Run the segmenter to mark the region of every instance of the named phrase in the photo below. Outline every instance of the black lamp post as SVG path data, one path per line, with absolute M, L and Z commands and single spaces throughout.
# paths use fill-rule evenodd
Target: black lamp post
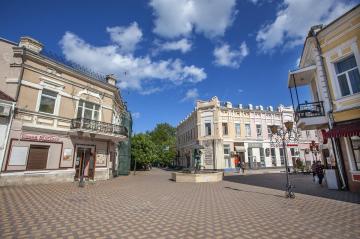
M 271 132 L 271 146 L 274 147 L 283 147 L 285 160 L 286 176 L 286 189 L 285 194 L 287 198 L 294 198 L 295 196 L 294 192 L 292 190 L 293 186 L 291 184 L 289 177 L 289 173 L 288 158 L 287 151 L 286 147 L 288 143 L 294 143 L 298 141 L 299 137 L 297 130 L 293 128 L 293 123 L 292 121 L 288 121 L 283 124 L 284 126 L 282 127 L 275 125 L 270 126 Z

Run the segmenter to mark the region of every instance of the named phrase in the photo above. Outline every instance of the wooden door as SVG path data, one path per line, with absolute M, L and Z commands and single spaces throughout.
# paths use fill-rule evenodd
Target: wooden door
M 31 145 L 30 147 L 27 164 L 27 170 L 37 170 L 46 169 L 48 156 L 49 146 L 37 145 Z

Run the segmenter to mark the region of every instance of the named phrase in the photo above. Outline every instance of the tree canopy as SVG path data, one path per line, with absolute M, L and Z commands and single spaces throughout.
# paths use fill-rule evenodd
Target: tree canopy
M 156 127 L 152 131 L 144 133 L 136 134 L 132 136 L 132 150 L 131 148 L 132 156 L 132 160 L 136 160 L 138 166 L 141 167 L 147 164 L 151 164 L 159 166 L 170 166 L 172 163 L 176 155 L 176 129 L 168 123 L 161 123 L 156 125 Z

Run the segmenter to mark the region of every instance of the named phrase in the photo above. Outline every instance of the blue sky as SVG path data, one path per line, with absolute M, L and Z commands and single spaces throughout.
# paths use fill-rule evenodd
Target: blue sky
M 7 1 L 3 3 L 0 12 L 0 37 L 18 42 L 21 36 L 28 35 L 42 42 L 46 49 L 57 53 L 71 60 L 104 74 L 113 73 L 117 75 L 122 94 L 134 116 L 134 132 L 150 130 L 158 123 L 165 122 L 175 125 L 193 110 L 195 99 L 209 99 L 213 96 L 217 96 L 223 101 L 230 101 L 236 104 L 270 105 L 291 104 L 289 92 L 286 86 L 288 70 L 296 68 L 304 39 L 310 26 L 322 23 L 326 24 L 354 6 L 359 1 L 339 0 L 237 0 L 162 0 L 140 1 L 67 1 Z

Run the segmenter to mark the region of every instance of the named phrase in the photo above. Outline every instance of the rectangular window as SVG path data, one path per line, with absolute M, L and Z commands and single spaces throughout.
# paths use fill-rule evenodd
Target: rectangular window
M 55 104 L 57 96 L 57 93 L 46 89 L 43 89 L 41 96 L 40 104 L 39 108 L 39 112 L 49 113 L 50 114 L 54 114 Z
M 285 158 L 284 152 L 284 148 L 279 148 L 280 153 L 281 165 L 284 165 L 285 163 L 285 159 L 284 156 Z
M 354 55 L 353 55 L 349 57 L 336 63 L 335 64 L 335 68 L 337 76 L 339 86 L 342 97 L 343 96 L 351 95 L 360 92 L 360 76 L 358 67 Z
M 349 139 L 351 139 L 351 141 L 353 153 L 355 168 L 355 170 L 360 171 L 360 137 L 358 136 L 353 136 Z
M 205 136 L 207 136 L 211 135 L 211 123 L 205 123 Z
M 48 156 L 49 146 L 39 145 L 31 145 L 30 148 L 28 158 L 27 166 L 27 170 L 39 170 L 46 169 L 47 164 L 47 160 Z
M 271 128 L 268 124 L 267 128 L 268 138 L 271 138 L 272 137 L 272 133 Z
M 265 159 L 264 148 L 260 148 L 260 159 L 261 167 L 265 167 L 266 166 L 265 163 Z
M 259 124 L 257 124 L 256 127 L 257 137 L 261 137 L 262 133 L 262 126 Z
M 223 135 L 228 135 L 228 124 L 226 123 L 222 123 Z
M 276 166 L 276 157 L 275 148 L 271 148 L 270 152 L 271 152 L 272 166 Z
M 235 132 L 237 137 L 240 137 L 241 131 L 240 127 L 240 123 L 235 123 Z
M 230 155 L 230 145 L 228 144 L 224 144 L 224 155 Z
M 245 124 L 245 128 L 246 136 L 249 137 L 251 136 L 251 131 L 250 124 Z
M 82 118 L 94 120 L 99 120 L 99 112 L 100 106 L 97 104 L 89 102 L 83 101 L 85 100 L 80 100 L 79 102 L 77 114 L 77 118 Z

